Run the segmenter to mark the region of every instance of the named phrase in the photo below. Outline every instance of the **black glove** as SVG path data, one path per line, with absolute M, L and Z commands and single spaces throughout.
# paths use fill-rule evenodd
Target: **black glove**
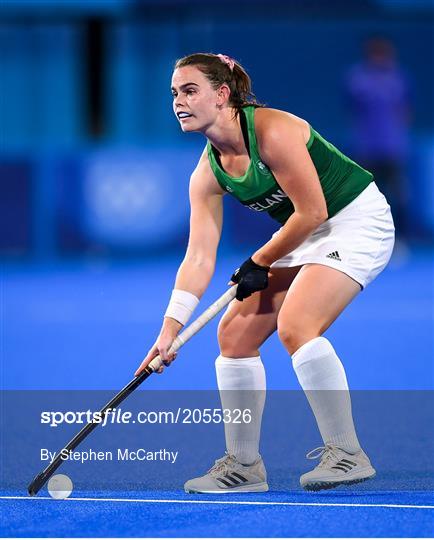
M 231 278 L 231 281 L 238 284 L 236 295 L 236 299 L 241 301 L 257 291 L 264 290 L 268 285 L 268 275 L 269 267 L 256 264 L 250 257 L 235 271 Z

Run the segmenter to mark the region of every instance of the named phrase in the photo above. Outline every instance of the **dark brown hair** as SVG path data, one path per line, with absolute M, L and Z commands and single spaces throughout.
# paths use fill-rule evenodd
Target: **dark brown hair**
M 195 66 L 204 74 L 216 91 L 222 84 L 226 83 L 230 90 L 229 105 L 235 109 L 235 116 L 237 116 L 241 108 L 247 105 L 254 105 L 258 107 L 263 107 L 264 105 L 258 102 L 255 96 L 252 92 L 252 86 L 250 77 L 242 66 L 231 57 L 229 61 L 233 61 L 233 70 L 219 55 L 208 53 L 195 53 L 177 60 L 173 69 L 189 66 Z

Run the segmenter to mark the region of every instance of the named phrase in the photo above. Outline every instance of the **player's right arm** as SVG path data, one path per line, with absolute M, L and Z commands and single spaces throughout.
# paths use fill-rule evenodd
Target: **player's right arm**
M 217 249 L 221 235 L 223 214 L 223 207 L 222 198 L 225 193 L 217 182 L 209 164 L 208 158 L 205 151 L 191 177 L 189 190 L 191 211 L 190 216 L 190 231 L 188 245 L 185 256 L 178 270 L 174 288 L 191 294 L 200 299 L 207 287 L 213 275 L 215 266 Z M 158 338 L 151 348 L 135 374 L 138 375 L 143 368 L 147 366 L 152 359 L 159 354 L 164 362 L 170 362 L 175 356 L 168 354 L 170 347 L 183 325 L 174 318 L 165 316 Z
M 184 259 L 179 268 L 176 279 L 175 288 L 190 292 L 199 298 L 203 295 L 210 281 L 214 271 L 218 244 L 221 236 L 223 212 L 222 198 L 225 193 L 218 184 L 210 167 L 207 156 L 203 155 L 197 167 L 191 176 L 190 187 L 190 205 L 191 209 L 190 220 L 190 231 L 188 245 Z

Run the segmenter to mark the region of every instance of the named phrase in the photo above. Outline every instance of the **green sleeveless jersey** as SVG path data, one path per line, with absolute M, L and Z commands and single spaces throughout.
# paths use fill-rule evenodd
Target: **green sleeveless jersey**
M 261 159 L 258 150 L 254 124 L 255 105 L 243 107 L 240 113 L 240 119 L 246 144 L 250 158 L 250 163 L 245 175 L 236 178 L 229 176 L 222 168 L 217 150 L 208 141 L 207 150 L 210 165 L 215 176 L 221 187 L 235 197 L 244 205 L 255 211 L 265 211 L 282 225 L 294 211 L 294 206 L 288 197 L 279 185 L 271 171 Z M 328 213 L 328 219 L 332 217 L 356 198 L 370 183 L 374 179 L 372 174 L 347 157 L 310 127 L 310 136 L 307 146 L 308 151 L 316 169 L 326 201 Z

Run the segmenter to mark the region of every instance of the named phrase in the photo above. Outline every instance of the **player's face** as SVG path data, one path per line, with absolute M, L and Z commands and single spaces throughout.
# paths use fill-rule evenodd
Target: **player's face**
M 194 66 L 186 66 L 175 69 L 172 78 L 173 109 L 184 132 L 197 131 L 205 131 L 208 126 L 212 124 L 216 117 L 218 110 L 216 106 L 218 101 L 217 94 L 204 74 Z

